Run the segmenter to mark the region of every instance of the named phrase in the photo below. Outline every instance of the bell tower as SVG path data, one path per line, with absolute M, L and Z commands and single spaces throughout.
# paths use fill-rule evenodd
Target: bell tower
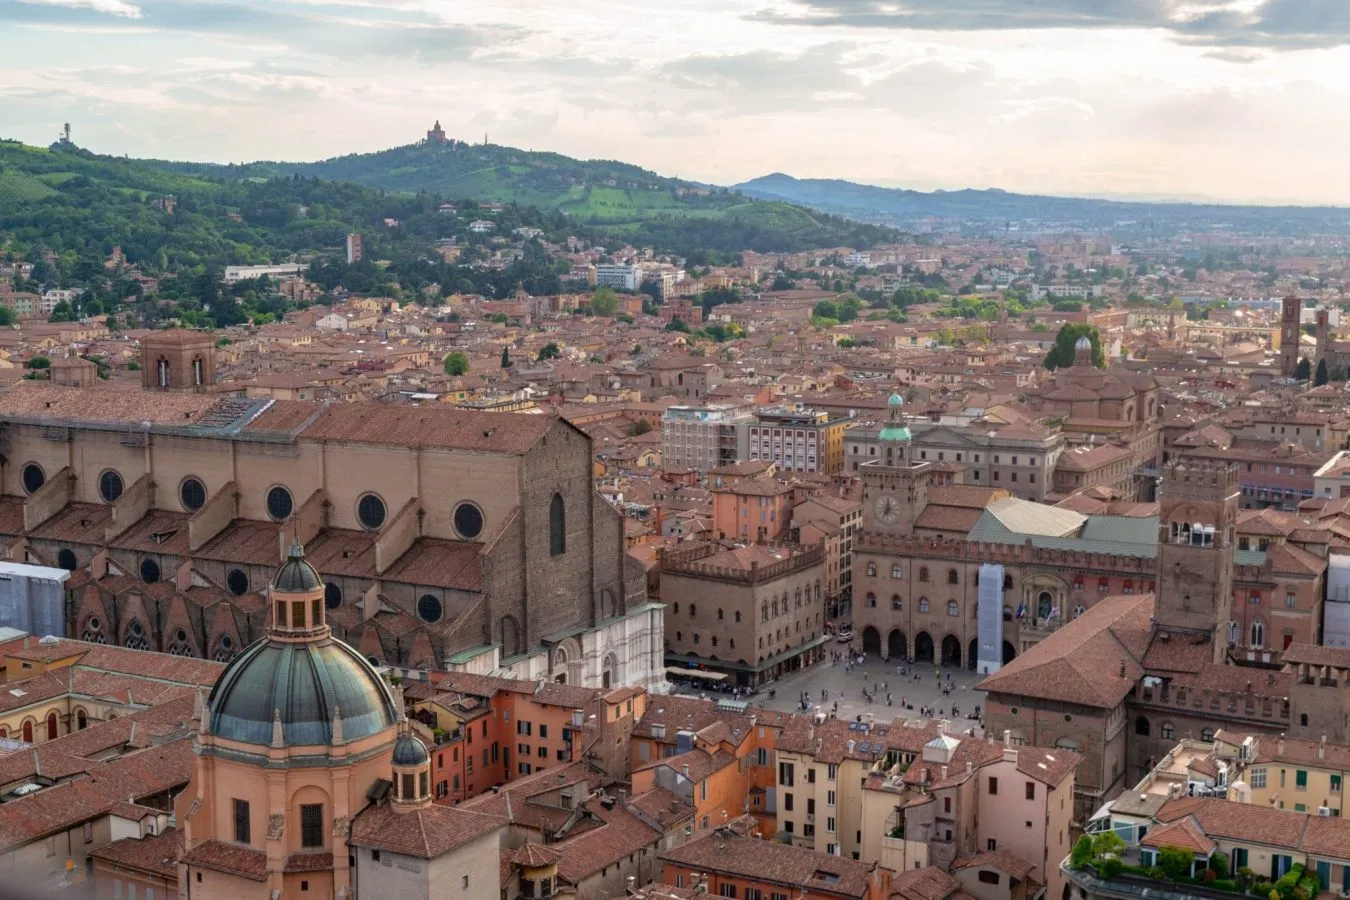
M 150 333 L 141 339 L 140 354 L 143 388 L 147 390 L 185 392 L 202 392 L 212 390 L 216 381 L 215 342 L 211 334 L 183 329 L 172 329 Z
M 912 536 L 916 520 L 926 506 L 931 474 L 931 463 L 884 465 L 877 461 L 859 466 L 859 473 L 863 489 L 864 515 L 864 531 L 892 536 Z
M 1282 299 L 1281 316 L 1281 346 L 1280 350 L 1281 374 L 1286 378 L 1293 377 L 1297 368 L 1299 357 L 1299 342 L 1301 327 L 1301 299 L 1295 296 L 1290 296 Z
M 1239 486 L 1236 466 L 1228 463 L 1203 463 L 1174 461 L 1164 465 L 1159 500 L 1160 507 L 1157 584 L 1158 592 L 1154 620 L 1154 630 L 1208 635 L 1213 648 L 1212 662 L 1223 662 L 1229 642 L 1228 624 L 1232 617 L 1232 588 Z

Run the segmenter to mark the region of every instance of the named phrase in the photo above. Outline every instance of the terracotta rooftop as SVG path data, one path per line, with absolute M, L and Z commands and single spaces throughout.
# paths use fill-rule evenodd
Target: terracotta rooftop
M 726 828 L 720 828 L 660 854 L 660 860 L 700 872 L 725 874 L 745 878 L 754 883 L 789 886 L 793 891 L 801 889 L 813 893 L 862 898 L 867 893 L 871 874 L 875 868 L 875 863 L 829 855 L 806 849 L 738 834 Z
M 208 840 L 190 850 L 182 857 L 182 861 L 190 868 L 197 867 L 242 877 L 259 882 L 267 881 L 267 861 L 265 852 L 234 844 L 215 840 Z
M 383 850 L 423 859 L 434 859 L 458 847 L 493 833 L 507 824 L 507 820 L 497 816 L 436 804 L 408 811 L 395 810 L 390 804 L 383 803 L 368 807 L 356 816 L 351 825 L 351 843 L 357 846 Z

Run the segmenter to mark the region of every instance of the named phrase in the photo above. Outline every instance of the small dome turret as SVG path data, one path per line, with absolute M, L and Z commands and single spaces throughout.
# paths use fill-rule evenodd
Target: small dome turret
M 411 733 L 404 733 L 399 737 L 394 746 L 391 763 L 395 765 L 402 766 L 420 766 L 429 762 L 429 755 L 423 743 Z
M 897 392 L 896 392 L 889 396 L 888 403 L 888 407 L 901 407 L 904 403 L 903 397 Z
M 323 582 L 317 571 L 304 557 L 303 547 L 297 541 L 292 544 L 286 561 L 275 574 L 272 585 L 272 590 L 288 593 L 303 593 L 323 588 Z

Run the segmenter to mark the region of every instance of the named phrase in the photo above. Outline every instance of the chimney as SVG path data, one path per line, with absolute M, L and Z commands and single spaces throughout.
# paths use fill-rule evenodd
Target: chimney
M 948 778 L 949 770 L 947 765 L 942 765 L 940 768 L 940 772 L 941 780 L 945 782 Z
M 690 780 L 690 766 L 687 764 L 683 764 L 683 774 L 686 780 Z
M 1284 755 L 1284 734 L 1282 733 L 1278 741 L 1277 748 L 1277 755 L 1282 758 Z
M 1327 739 L 1326 734 L 1322 734 L 1318 749 L 1318 756 L 1319 760 L 1325 760 L 1325 751 Z
M 1011 730 L 1006 728 L 1003 732 L 1003 742 L 1005 746 L 1011 746 Z

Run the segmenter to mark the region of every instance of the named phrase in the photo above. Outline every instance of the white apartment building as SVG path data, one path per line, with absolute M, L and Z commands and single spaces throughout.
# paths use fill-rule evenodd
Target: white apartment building
M 595 267 L 596 272 L 595 285 L 602 287 L 607 287 L 618 290 L 634 291 L 638 289 L 642 279 L 642 272 L 637 266 L 625 264 L 600 264 Z
M 223 281 L 227 284 L 233 284 L 240 281 L 258 278 L 265 276 L 278 280 L 287 280 L 299 277 L 308 269 L 307 264 L 284 264 L 279 265 L 225 266 Z

